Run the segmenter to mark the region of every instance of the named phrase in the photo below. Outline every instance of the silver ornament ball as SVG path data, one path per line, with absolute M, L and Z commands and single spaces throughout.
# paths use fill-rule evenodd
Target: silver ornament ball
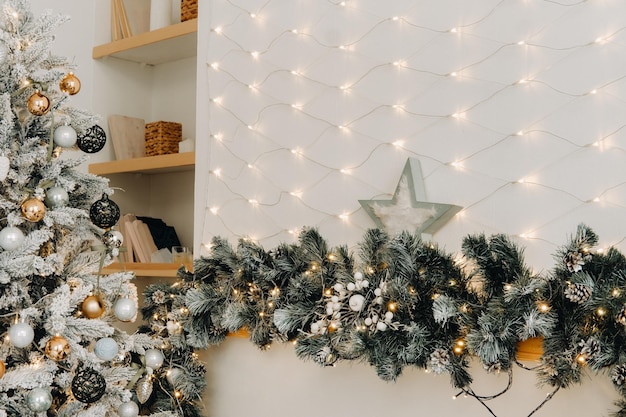
M 120 417 L 134 417 L 138 416 L 139 412 L 139 408 L 137 404 L 135 402 L 131 401 L 129 402 L 123 403 L 119 406 L 117 411 L 119 416 Z
M 26 403 L 29 409 L 34 412 L 43 412 L 47 410 L 51 407 L 53 399 L 49 389 L 39 387 L 31 390 L 27 396 Z
M 119 349 L 117 342 L 113 339 L 109 337 L 105 337 L 98 340 L 95 345 L 94 352 L 97 357 L 105 361 L 110 361 L 114 359 L 118 353 Z
M 66 206 L 69 201 L 69 195 L 64 188 L 55 186 L 48 189 L 46 193 L 45 200 L 46 205 L 50 208 L 54 209 L 59 208 Z
M 16 323 L 11 326 L 8 333 L 12 345 L 18 348 L 22 348 L 26 347 L 31 344 L 34 338 L 34 330 L 29 324 L 22 322 Z
M 121 321 L 131 321 L 136 315 L 137 311 L 137 307 L 135 301 L 129 298 L 119 298 L 115 303 L 113 307 L 115 316 Z
M 69 148 L 73 147 L 76 143 L 77 139 L 77 134 L 75 130 L 70 126 L 66 125 L 61 125 L 63 126 L 59 126 L 54 130 L 53 139 L 56 144 L 64 148 Z
M 164 361 L 164 357 L 163 353 L 159 350 L 155 349 L 147 349 L 144 356 L 145 358 L 145 363 L 146 367 L 152 368 L 154 370 L 158 369 L 162 365 Z
M 25 237 L 22 231 L 18 227 L 10 226 L 0 230 L 0 246 L 5 250 L 10 251 L 14 250 L 18 248 L 23 244 Z

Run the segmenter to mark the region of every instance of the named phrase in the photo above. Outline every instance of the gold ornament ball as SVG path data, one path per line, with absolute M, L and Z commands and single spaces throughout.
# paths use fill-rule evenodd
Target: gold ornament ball
M 88 318 L 93 319 L 100 317 L 104 312 L 104 302 L 99 296 L 95 295 L 91 295 L 86 297 L 82 304 L 81 309 L 84 316 Z
M 21 212 L 23 217 L 32 222 L 37 222 L 41 221 L 44 217 L 46 212 L 46 207 L 44 203 L 40 200 L 36 198 L 30 198 L 22 203 L 21 208 Z
M 61 91 L 70 95 L 74 95 L 78 93 L 81 87 L 81 83 L 79 79 L 70 71 L 60 82 L 59 87 Z
M 0 361 L 0 377 L 1 379 L 4 375 L 6 371 L 6 367 L 4 362 L 1 359 Z
M 69 355 L 71 348 L 69 343 L 66 339 L 61 336 L 53 336 L 47 343 L 45 349 L 45 353 L 47 357 L 55 361 L 60 361 L 65 359 Z
M 50 100 L 46 96 L 42 94 L 38 91 L 32 94 L 27 103 L 28 110 L 34 115 L 41 116 L 45 114 L 49 111 L 50 107 Z

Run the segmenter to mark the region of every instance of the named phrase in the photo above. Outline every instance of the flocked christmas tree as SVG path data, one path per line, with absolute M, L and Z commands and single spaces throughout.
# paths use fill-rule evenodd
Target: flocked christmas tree
M 50 53 L 54 30 L 68 18 L 50 12 L 34 17 L 26 0 L 7 0 L 0 3 L 0 369 L 0 416 L 27 416 L 44 415 L 69 416 L 151 415 L 160 417 L 198 414 L 193 406 L 181 406 L 196 398 L 175 393 L 171 384 L 163 389 L 169 401 L 158 399 L 152 384 L 166 374 L 165 366 L 169 360 L 161 349 L 170 345 L 156 334 L 138 333 L 130 335 L 116 328 L 116 323 L 134 320 L 137 312 L 137 296 L 132 273 L 101 274 L 102 267 L 114 259 L 122 243 L 121 234 L 112 228 L 119 217 L 119 207 L 108 197 L 112 192 L 106 179 L 82 172 L 78 167 L 86 155 L 101 150 L 106 138 L 94 115 L 70 106 L 70 96 L 80 91 L 80 81 L 71 71 L 72 67 L 65 58 Z

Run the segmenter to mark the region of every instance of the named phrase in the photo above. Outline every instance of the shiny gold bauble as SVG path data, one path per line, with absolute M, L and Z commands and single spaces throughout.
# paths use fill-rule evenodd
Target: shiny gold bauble
M 46 96 L 42 94 L 38 91 L 32 94 L 27 103 L 28 110 L 34 115 L 41 116 L 45 114 L 49 111 L 50 107 L 50 100 Z
M 46 212 L 46 207 L 44 203 L 40 200 L 36 198 L 30 198 L 22 203 L 21 208 L 21 212 L 23 217 L 32 222 L 37 222 L 41 221 L 44 217 Z
M 4 362 L 1 359 L 0 361 L 0 377 L 1 379 L 4 375 L 6 371 L 6 367 Z
M 65 93 L 72 95 L 76 94 L 80 91 L 81 83 L 79 79 L 71 72 L 70 72 L 60 81 L 59 86 L 60 90 Z
M 105 309 L 103 300 L 97 295 L 91 295 L 86 297 L 81 306 L 81 310 L 84 316 L 88 318 L 93 319 L 100 317 L 104 312 Z
M 60 361 L 65 359 L 69 355 L 71 348 L 69 343 L 66 339 L 61 336 L 53 336 L 47 343 L 45 349 L 45 353 L 47 357 L 55 361 Z

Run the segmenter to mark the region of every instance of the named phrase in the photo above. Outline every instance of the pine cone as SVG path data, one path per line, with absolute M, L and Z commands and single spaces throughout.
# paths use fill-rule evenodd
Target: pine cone
M 611 372 L 611 379 L 616 386 L 622 386 L 626 380 L 626 364 L 619 364 L 621 365 L 616 365 Z
M 592 294 L 592 291 L 590 287 L 583 284 L 576 283 L 574 284 L 569 284 L 567 288 L 563 291 L 566 298 L 573 302 L 578 304 L 582 304 L 588 301 Z
M 440 374 L 448 371 L 450 364 L 450 352 L 442 348 L 438 348 L 430 354 L 429 367 L 435 374 Z
M 590 338 L 586 340 L 583 339 L 579 344 L 582 350 L 579 352 L 587 358 L 593 358 L 596 354 L 600 352 L 601 349 L 600 344 L 596 338 Z
M 582 266 L 584 266 L 586 262 L 591 260 L 591 254 L 586 252 L 568 252 L 564 257 L 564 261 L 567 267 L 570 272 L 577 272 L 582 270 Z

